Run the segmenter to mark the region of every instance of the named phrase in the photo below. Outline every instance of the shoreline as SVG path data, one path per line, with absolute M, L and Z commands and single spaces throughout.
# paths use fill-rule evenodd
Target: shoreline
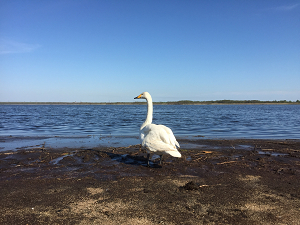
M 35 148 L 37 149 L 42 147 L 45 148 L 57 149 L 64 148 L 86 148 L 109 147 L 121 147 L 140 144 L 138 135 L 105 135 L 107 136 L 99 135 L 85 135 L 80 135 L 0 135 L 0 152 L 24 150 Z M 210 137 L 199 135 L 177 135 L 177 139 L 180 144 L 181 148 L 190 148 L 190 146 L 201 147 L 202 145 L 197 146 L 197 143 L 202 142 L 212 142 L 210 143 L 221 141 L 263 141 L 267 142 L 282 141 L 300 141 L 300 139 L 274 138 L 249 138 L 227 137 Z
M 146 167 L 146 153 L 137 145 L 114 147 L 73 148 L 69 147 L 58 148 L 34 147 L 10 151 L 0 152 L 0 224 L 7 224 L 170 224 L 300 224 L 300 140 L 223 139 L 219 140 L 203 139 L 181 139 L 179 143 L 186 144 L 185 148 L 179 149 L 183 156 L 179 158 L 164 156 L 162 167 L 157 164 L 158 158 L 152 155 L 151 168 Z

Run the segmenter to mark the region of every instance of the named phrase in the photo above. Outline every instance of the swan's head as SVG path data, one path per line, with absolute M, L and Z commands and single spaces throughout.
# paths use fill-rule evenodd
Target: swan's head
M 151 95 L 147 92 L 143 92 L 143 93 L 133 99 L 147 99 L 151 98 Z

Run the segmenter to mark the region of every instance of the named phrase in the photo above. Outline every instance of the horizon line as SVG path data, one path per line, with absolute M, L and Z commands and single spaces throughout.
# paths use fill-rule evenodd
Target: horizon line
M 180 105 L 197 104 L 261 104 L 265 103 L 270 104 L 277 104 L 275 103 L 284 104 L 300 104 L 299 100 L 294 101 L 288 100 L 229 100 L 226 99 L 222 100 L 214 100 L 194 101 L 190 100 L 168 101 L 157 101 L 152 103 L 155 104 L 176 104 Z M 79 101 L 81 102 L 73 101 L 1 101 L 0 103 L 1 105 L 18 104 L 24 104 L 31 105 L 29 104 L 58 105 L 64 105 L 62 104 L 69 105 L 89 105 L 93 104 L 97 105 L 97 104 L 101 105 L 117 104 L 122 105 L 120 104 L 128 105 L 132 104 L 136 105 L 143 104 L 147 104 L 147 102 L 136 101 L 132 102 L 85 102 Z

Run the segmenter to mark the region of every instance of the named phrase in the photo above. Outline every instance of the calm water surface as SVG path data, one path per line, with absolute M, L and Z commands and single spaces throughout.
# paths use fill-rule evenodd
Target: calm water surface
M 202 135 L 208 138 L 243 138 L 300 139 L 300 105 L 186 105 L 154 105 L 154 115 L 153 123 L 162 124 L 169 126 L 177 137 Z M 0 136 L 12 135 L 31 136 L 45 136 L 49 135 L 68 136 L 92 135 L 115 136 L 138 136 L 139 127 L 145 119 L 147 107 L 143 105 L 34 105 L 0 105 Z

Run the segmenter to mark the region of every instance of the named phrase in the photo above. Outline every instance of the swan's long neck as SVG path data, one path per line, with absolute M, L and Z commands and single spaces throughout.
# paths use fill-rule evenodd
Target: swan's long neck
M 151 96 L 147 96 L 146 101 L 147 99 L 147 114 L 145 122 L 143 123 L 140 129 L 142 130 L 145 126 L 152 123 L 153 115 L 153 105 Z

